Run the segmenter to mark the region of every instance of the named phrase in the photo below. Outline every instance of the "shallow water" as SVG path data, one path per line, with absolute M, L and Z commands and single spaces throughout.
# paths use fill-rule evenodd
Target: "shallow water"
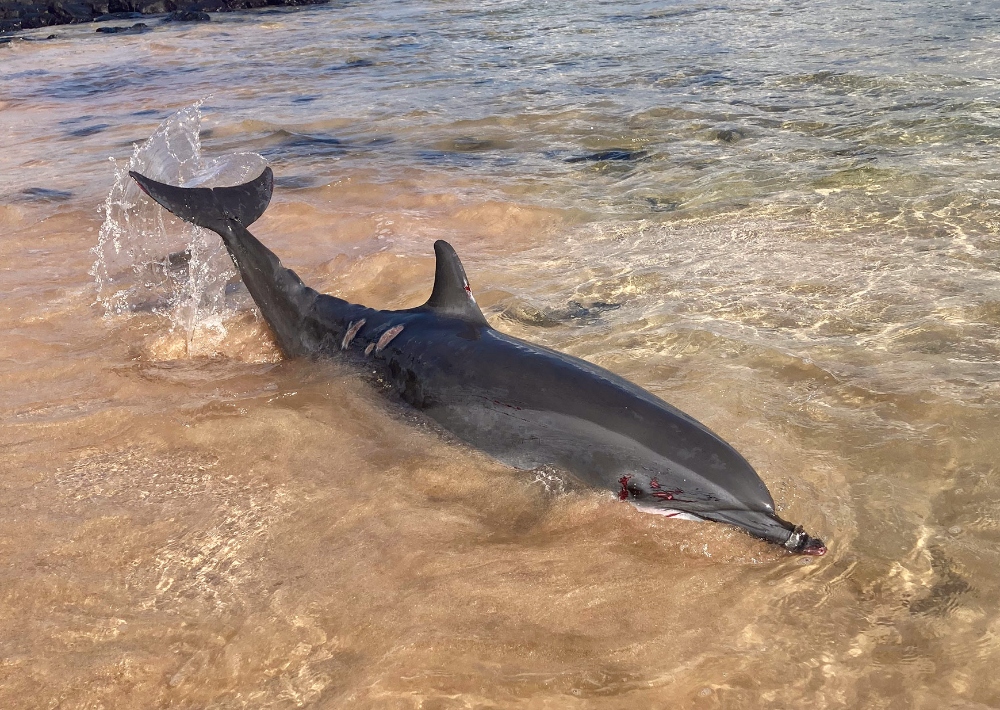
M 978 708 L 999 706 L 1000 481 L 998 477 L 1000 298 L 997 172 L 1000 21 L 973 5 L 877 2 L 477 3 L 371 1 L 287 11 L 218 15 L 207 25 L 162 25 L 141 36 L 99 36 L 88 26 L 57 28 L 57 40 L 0 44 L 0 374 L 0 560 L 0 707 L 571 707 Z M 501 466 L 378 397 L 338 363 L 282 362 L 213 238 L 164 217 L 117 181 L 140 143 L 180 109 L 173 147 L 136 158 L 180 178 L 233 179 L 260 155 L 275 168 L 279 189 L 254 232 L 314 287 L 377 307 L 408 307 L 427 298 L 433 267 L 431 241 L 445 237 L 458 248 L 488 319 L 498 329 L 578 355 L 622 374 L 692 414 L 737 446 L 767 481 L 782 515 L 825 539 L 831 551 L 822 560 L 798 559 L 732 529 L 640 514 L 611 496 Z

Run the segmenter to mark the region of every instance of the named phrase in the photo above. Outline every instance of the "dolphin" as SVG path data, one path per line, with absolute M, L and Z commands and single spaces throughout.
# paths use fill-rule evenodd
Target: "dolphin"
M 285 357 L 339 357 L 375 374 L 381 389 L 420 411 L 465 442 L 518 469 L 558 468 L 595 487 L 609 489 L 641 510 L 727 523 L 798 554 L 824 555 L 824 543 L 776 515 L 772 495 L 751 465 L 730 445 L 699 422 L 635 384 L 587 361 L 501 333 L 490 326 L 474 298 L 465 270 L 454 249 L 446 241 L 435 241 L 436 266 L 432 293 L 424 305 L 404 310 L 376 310 L 313 290 L 246 229 L 267 209 L 273 190 L 273 172 L 268 166 L 257 179 L 235 187 L 183 188 L 160 183 L 135 172 L 129 173 L 146 194 L 179 218 L 218 233 Z

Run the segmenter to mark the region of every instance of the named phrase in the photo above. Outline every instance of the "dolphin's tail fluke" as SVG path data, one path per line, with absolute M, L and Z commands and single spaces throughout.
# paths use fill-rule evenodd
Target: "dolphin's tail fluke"
M 169 211 L 184 220 L 220 233 L 231 219 L 246 229 L 261 216 L 269 204 L 273 189 L 273 171 L 267 167 L 255 180 L 237 186 L 212 188 L 183 188 L 160 183 L 133 171 L 129 173 L 144 192 Z
M 306 339 L 303 322 L 318 297 L 317 292 L 303 284 L 296 274 L 282 265 L 279 259 L 245 228 L 261 217 L 269 203 L 273 188 L 273 174 L 269 166 L 254 180 L 239 186 L 210 188 L 181 188 L 158 182 L 135 172 L 129 172 L 144 192 L 169 211 L 184 220 L 213 231 L 221 236 L 247 288 L 272 330 L 279 346 L 285 355 L 291 357 L 309 354 L 316 345 Z

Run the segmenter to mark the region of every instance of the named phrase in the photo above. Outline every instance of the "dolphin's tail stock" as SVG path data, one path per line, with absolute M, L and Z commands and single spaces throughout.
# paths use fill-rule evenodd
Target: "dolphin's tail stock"
M 248 231 L 247 227 L 262 215 L 269 203 L 273 188 L 273 173 L 268 166 L 257 179 L 238 186 L 210 188 L 181 188 L 158 182 L 133 171 L 129 174 L 144 192 L 166 209 L 183 220 L 214 231 L 221 236 L 250 293 L 272 330 L 283 353 L 289 357 L 307 354 L 311 350 L 302 338 L 302 321 L 319 295 L 313 289 L 306 287 L 294 272 L 284 267 L 278 258 Z

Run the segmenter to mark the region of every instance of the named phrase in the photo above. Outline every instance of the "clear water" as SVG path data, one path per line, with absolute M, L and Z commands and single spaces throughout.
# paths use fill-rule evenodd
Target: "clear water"
M 578 707 L 975 708 L 1000 706 L 998 618 L 1000 305 L 997 171 L 1000 17 L 986 5 L 913 2 L 443 3 L 374 1 L 214 17 L 212 23 L 160 25 L 144 36 L 100 36 L 87 25 L 28 33 L 57 40 L 0 44 L 0 324 L 0 506 L 0 705 L 7 707 Z M 693 414 L 736 445 L 763 475 L 785 516 L 826 539 L 831 552 L 819 561 L 796 559 L 733 530 L 642 515 L 607 494 L 567 488 L 548 472 L 524 476 L 445 440 L 419 420 L 384 403 L 338 364 L 282 362 L 215 240 L 145 205 L 122 175 L 131 164 L 183 181 L 235 181 L 259 168 L 254 152 L 275 168 L 276 198 L 253 231 L 314 287 L 381 308 L 417 305 L 430 292 L 432 240 L 448 238 L 463 257 L 478 298 L 494 327 L 604 364 Z M 167 118 L 182 110 L 172 137 L 141 146 Z

